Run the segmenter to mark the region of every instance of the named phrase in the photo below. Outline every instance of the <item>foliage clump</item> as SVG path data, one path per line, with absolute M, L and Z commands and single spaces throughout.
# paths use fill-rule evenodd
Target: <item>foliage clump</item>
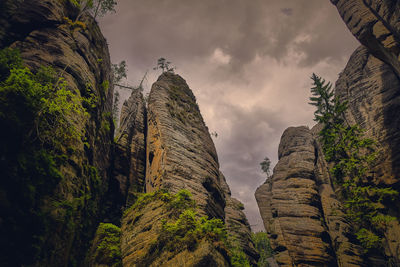
M 97 264 L 101 264 L 113 267 L 122 267 L 121 255 L 120 242 L 121 233 L 121 229 L 113 224 L 109 223 L 100 223 L 100 224 L 96 232 L 96 246 L 94 251 L 92 257 L 91 261 Z
M 68 159 L 74 152 L 76 148 L 82 145 L 86 134 L 83 126 L 89 115 L 82 103 L 88 100 L 80 96 L 78 92 L 71 91 L 64 79 L 58 76 L 51 67 L 41 67 L 36 73 L 23 66 L 18 50 L 7 49 L 0 50 L 0 126 L 1 130 L 0 135 L 0 193 L 6 201 L 2 201 L 1 234 L 4 240 L 16 241 L 3 247 L 10 249 L 3 254 L 19 261 L 21 265 L 31 264 L 43 257 L 44 245 L 46 241 L 44 237 L 48 235 L 54 221 L 48 209 L 43 209 L 43 200 L 52 194 L 56 187 L 64 178 L 60 171 L 61 166 L 65 165 Z
M 267 176 L 267 178 L 270 178 L 271 174 L 271 162 L 269 158 L 267 157 L 265 157 L 263 161 L 260 164 L 262 170 Z
M 257 266 L 260 267 L 268 267 L 269 265 L 267 261 L 267 258 L 269 258 L 273 256 L 273 251 L 270 245 L 270 240 L 269 240 L 266 232 L 258 232 L 256 233 L 252 233 L 252 240 L 254 243 L 256 249 L 260 256 L 259 261 L 258 259 Z
M 168 219 L 161 220 L 161 231 L 159 237 L 153 244 L 151 249 L 152 253 L 167 251 L 174 252 L 178 252 L 187 249 L 192 251 L 196 249 L 198 244 L 203 241 L 212 242 L 217 249 L 227 254 L 233 266 L 250 266 L 246 255 L 240 247 L 239 242 L 234 242 L 234 238 L 229 236 L 224 222 L 220 219 L 204 217 L 200 217 L 196 211 L 196 204 L 189 191 L 184 189 L 173 195 L 167 191 L 162 189 L 154 192 L 142 194 L 138 197 L 137 202 L 124 212 L 124 217 L 129 212 L 133 210 L 137 212 L 153 201 L 160 200 L 164 202 L 166 211 L 168 214 Z M 241 265 L 244 261 L 245 265 Z
M 80 10 L 80 15 L 79 13 L 78 17 L 85 13 L 89 13 L 90 14 L 95 18 L 98 16 L 103 16 L 108 13 L 111 12 L 115 12 L 115 7 L 117 4 L 115 0 L 69 0 L 69 2 Z
M 347 107 L 347 102 L 340 102 L 338 98 L 334 96 L 331 84 L 313 74 L 312 79 L 315 85 L 311 89 L 312 95 L 310 104 L 317 107 L 314 120 L 322 124 L 323 128 L 320 132 L 320 139 L 326 160 L 332 164 L 331 172 L 335 178 L 335 182 L 341 186 L 341 194 L 345 201 L 344 210 L 346 216 L 354 227 L 356 237 L 367 253 L 372 249 L 381 247 L 382 243 L 381 237 L 388 222 L 396 219 L 386 213 L 388 212 L 384 209 L 383 202 L 392 200 L 398 195 L 397 191 L 390 187 L 373 184 L 372 170 L 374 162 L 377 160 L 378 153 L 376 151 L 375 141 L 369 138 L 364 137 L 364 130 L 358 125 L 351 125 L 346 121 L 345 114 Z

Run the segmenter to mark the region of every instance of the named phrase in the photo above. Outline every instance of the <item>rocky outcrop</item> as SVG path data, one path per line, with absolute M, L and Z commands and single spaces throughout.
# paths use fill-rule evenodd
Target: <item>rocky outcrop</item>
M 138 90 L 134 90 L 128 100 L 124 102 L 121 110 L 120 121 L 120 126 L 116 133 L 116 145 L 114 167 L 114 177 L 119 183 L 119 189 L 123 205 L 128 207 L 132 205 L 136 199 L 136 193 L 140 192 L 144 192 L 146 159 L 145 137 L 147 124 L 146 111 L 146 105 L 142 93 Z
M 283 135 L 279 149 L 280 160 L 275 168 L 272 178 L 268 179 L 265 184 L 258 188 L 256 196 L 265 227 L 271 238 L 271 244 L 278 253 L 276 257 L 278 262 L 285 265 L 299 264 L 298 251 L 311 251 L 300 247 L 311 242 L 300 239 L 295 240 L 288 232 L 296 232 L 295 237 L 304 236 L 302 225 L 307 225 L 307 236 L 313 228 L 312 235 L 320 236 L 326 246 L 316 254 L 321 257 L 323 251 L 329 252 L 329 256 L 322 256 L 330 259 L 331 263 L 340 266 L 366 266 L 370 264 L 377 266 L 388 263 L 399 265 L 399 226 L 398 221 L 391 222 L 384 233 L 385 237 L 383 252 L 375 251 L 365 255 L 355 239 L 350 236 L 352 225 L 346 220 L 342 210 L 342 203 L 338 193 L 339 187 L 334 182 L 329 171 L 330 166 L 325 160 L 321 147 L 318 141 L 321 126 L 317 125 L 310 131 L 304 128 L 289 128 Z M 398 127 L 399 123 L 400 97 L 399 90 L 400 82 L 393 68 L 373 55 L 368 48 L 361 46 L 352 55 L 346 67 L 340 75 L 336 85 L 335 92 L 341 102 L 348 101 L 346 120 L 351 124 L 359 124 L 365 131 L 365 135 L 377 141 L 379 156 L 375 163 L 373 179 L 376 185 L 391 186 L 400 191 L 398 178 L 399 170 L 399 136 Z M 389 213 L 399 218 L 399 202 L 387 202 L 386 209 Z M 303 258 L 309 265 L 318 266 L 323 263 L 313 262 L 316 258 L 315 254 L 303 253 Z M 293 180 L 292 175 L 301 178 L 302 183 L 296 184 L 287 182 Z M 311 227 L 313 218 L 321 220 L 320 227 Z M 288 215 L 296 218 L 296 224 L 289 225 L 293 218 L 287 219 Z M 321 248 L 321 245 L 313 244 L 312 248 Z M 303 190 L 304 194 L 299 197 L 298 192 Z M 294 242 L 299 245 L 293 247 Z M 306 203 L 305 199 L 312 200 Z M 287 140 L 291 131 L 291 137 Z
M 313 145 L 314 140 L 310 130 L 304 127 L 288 128 L 283 134 L 279 148 L 279 163 L 275 166 L 273 176 L 262 186 L 256 190 L 256 198 L 260 206 L 260 211 L 263 216 L 265 227 L 271 239 L 271 245 L 276 253 L 275 257 L 278 263 L 282 266 L 326 266 L 334 264 L 334 258 L 332 254 L 331 241 L 326 226 L 323 221 L 323 212 L 321 208 L 321 201 L 314 175 L 315 150 Z
M 106 41 L 94 19 L 85 15 L 81 17 L 81 27 L 76 27 L 69 22 L 75 20 L 79 11 L 68 3 L 70 1 L 45 0 L 7 1 L 1 1 L 0 30 L 0 48 L 8 47 L 19 50 L 25 65 L 35 72 L 42 66 L 51 66 L 58 77 L 64 77 L 68 90 L 83 98 L 91 99 L 91 103 L 79 103 L 88 110 L 88 120 L 81 114 L 75 114 L 73 120 L 78 130 L 85 133 L 85 138 L 73 144 L 64 144 L 64 158 L 59 169 L 62 178 L 53 192 L 48 195 L 40 195 L 41 188 L 30 188 L 35 203 L 22 203 L 26 196 L 22 191 L 14 191 L 10 189 L 14 184 L 2 175 L 1 193 L 2 197 L 0 225 L 2 240 L 2 254 L 0 262 L 3 266 L 36 264 L 38 266 L 65 266 L 79 262 L 83 259 L 99 219 L 101 211 L 100 206 L 108 186 L 108 174 L 113 128 L 111 113 L 113 90 L 109 54 Z M 8 155 L 2 155 L 2 167 L 8 159 Z M 23 153 L 18 150 L 19 144 L 13 144 L 16 148 L 13 154 Z M 25 214 L 35 213 L 37 217 L 33 218 Z M 42 186 L 47 187 L 45 182 Z
M 367 47 L 370 53 L 384 62 L 390 65 L 398 76 L 400 76 L 400 64 L 399 60 L 400 50 L 400 29 L 399 18 L 400 2 L 393 0 L 384 0 L 380 1 L 374 0 L 330 0 L 337 8 L 341 16 L 351 32 L 363 45 Z
M 204 238 L 200 240 L 193 240 L 194 244 L 188 249 L 182 242 L 175 244 L 176 248 L 165 248 L 167 241 L 162 239 L 163 232 L 162 227 L 163 222 L 170 222 L 174 215 L 174 210 L 169 209 L 167 203 L 160 197 L 162 193 L 157 191 L 151 201 L 147 201 L 144 205 L 135 204 L 132 208 L 125 213 L 122 222 L 122 234 L 121 243 L 123 263 L 124 266 L 151 266 L 155 267 L 160 266 L 230 266 L 229 259 L 225 250 L 218 245 Z
M 374 183 L 378 185 L 391 186 L 400 192 L 400 182 L 399 178 L 400 170 L 399 166 L 400 162 L 400 135 L 399 131 L 400 119 L 400 96 L 399 91 L 400 85 L 400 81 L 392 67 L 378 59 L 370 53 L 368 48 L 360 47 L 352 55 L 349 62 L 344 70 L 340 75 L 336 85 L 336 94 L 342 101 L 346 100 L 350 103 L 346 117 L 351 124 L 356 123 L 365 129 L 365 135 L 377 141 L 379 156 L 375 162 L 374 173 Z M 385 258 L 400 264 L 400 241 L 400 227 L 397 221 L 391 223 L 385 234 L 386 238 L 385 253 Z M 400 202 L 390 202 L 385 206 L 393 216 L 400 218 L 399 208 Z
M 225 194 L 226 201 L 225 212 L 225 224 L 229 235 L 234 238 L 234 242 L 238 242 L 241 249 L 247 254 L 251 264 L 256 265 L 259 256 L 252 241 L 251 236 L 251 229 L 247 219 L 243 211 L 244 205 L 240 201 L 236 199 L 231 196 L 231 192 L 223 174 L 220 172 L 220 180 L 221 186 Z
M 193 195 L 193 199 L 197 204 L 197 211 L 199 215 L 222 219 L 226 224 L 229 233 L 237 239 L 239 246 L 248 256 L 251 263 L 255 264 L 258 257 L 251 240 L 250 227 L 242 210 L 243 206 L 240 202 L 230 196 L 230 191 L 224 176 L 220 173 L 217 155 L 213 142 L 201 116 L 195 97 L 185 81 L 178 75 L 170 73 L 163 73 L 152 87 L 150 94 L 147 112 L 146 183 L 146 193 L 155 192 L 160 189 L 165 189 L 173 194 L 183 189 L 187 189 Z M 155 252 L 151 245 L 161 236 L 161 221 L 170 218 L 161 202 L 150 204 L 143 209 L 147 212 L 137 211 L 131 211 L 125 215 L 122 224 L 123 239 L 121 244 L 123 261 L 125 265 L 152 266 L 166 266 L 170 264 L 182 265 L 184 261 L 187 266 L 195 266 L 207 263 L 211 266 L 224 266 L 228 264 L 229 259 L 220 252 L 216 246 L 206 240 L 201 241 L 192 253 L 185 250 L 169 255 L 159 255 L 160 251 Z
M 149 97 L 148 112 L 147 156 L 146 179 L 146 193 L 162 188 L 169 189 L 173 194 L 182 189 L 187 189 L 192 193 L 201 213 L 211 217 L 224 219 L 225 198 L 219 182 L 219 167 L 217 155 L 213 142 L 201 116 L 195 97 L 185 81 L 180 76 L 169 73 L 164 73 L 159 78 L 157 82 L 153 84 Z

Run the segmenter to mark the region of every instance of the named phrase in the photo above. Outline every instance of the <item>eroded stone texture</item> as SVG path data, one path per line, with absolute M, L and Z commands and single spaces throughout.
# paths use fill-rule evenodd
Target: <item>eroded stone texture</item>
M 146 107 L 142 93 L 138 90 L 134 90 L 128 100 L 124 102 L 121 111 L 120 120 L 120 124 L 116 134 L 116 143 L 114 174 L 119 183 L 119 189 L 122 196 L 124 205 L 128 207 L 132 205 L 136 198 L 135 193 L 140 192 L 144 192 L 146 157 L 145 143 L 146 125 Z
M 375 57 L 364 47 L 360 47 L 354 52 L 336 84 L 336 94 L 342 101 L 346 100 L 350 103 L 346 117 L 350 124 L 359 124 L 365 131 L 365 135 L 377 141 L 377 147 L 379 155 L 375 163 L 374 172 L 374 181 L 376 184 L 389 185 L 400 191 L 400 182 L 399 178 L 400 170 L 400 95 L 399 91 L 400 85 L 400 81 L 391 67 Z M 385 250 L 386 257 L 393 257 L 397 264 L 400 264 L 400 229 L 397 222 L 393 222 L 386 233 L 387 242 Z M 392 215 L 399 216 L 399 202 L 392 203 L 386 205 Z
M 221 186 L 225 194 L 226 202 L 225 211 L 225 224 L 229 234 L 238 242 L 240 246 L 249 258 L 251 264 L 256 265 L 259 256 L 252 241 L 251 236 L 251 231 L 250 226 L 246 217 L 243 211 L 244 207 L 242 203 L 238 200 L 232 197 L 229 187 L 226 182 L 224 175 L 220 172 L 220 180 Z
M 267 232 L 271 240 L 271 245 L 276 253 L 275 258 L 281 266 L 327 266 L 336 264 L 333 256 L 330 239 L 326 237 L 326 227 L 323 220 L 320 197 L 314 175 L 314 165 L 315 159 L 314 140 L 311 131 L 305 127 L 290 127 L 283 134 L 279 148 L 279 161 L 275 167 L 273 176 L 263 185 L 257 189 L 256 196 Z
M 164 73 L 159 78 L 157 82 L 153 84 L 149 98 L 148 114 L 147 156 L 146 179 L 146 192 L 151 192 L 160 188 L 165 188 L 175 193 L 182 189 L 189 189 L 199 207 L 199 212 L 204 215 L 224 219 L 225 196 L 219 182 L 219 165 L 215 147 L 202 118 L 194 96 L 184 79 L 177 75 L 169 73 Z
M 324 227 L 319 229 L 322 238 L 332 245 L 332 254 L 336 260 L 338 266 L 367 266 L 372 263 L 376 266 L 388 261 L 399 265 L 399 246 L 400 234 L 399 225 L 397 221 L 391 223 L 385 233 L 384 256 L 370 254 L 369 259 L 362 255 L 362 248 L 349 238 L 351 231 L 351 225 L 346 220 L 342 211 L 342 203 L 338 197 L 338 187 L 333 181 L 329 171 L 330 166 L 326 162 L 317 136 L 322 127 L 318 125 L 312 129 L 312 137 L 301 136 L 306 143 L 307 138 L 311 138 L 313 145 L 308 148 L 309 153 L 293 161 L 284 157 L 297 152 L 298 145 L 302 142 L 295 138 L 290 142 L 285 142 L 285 131 L 279 150 L 280 159 L 274 171 L 274 176 L 257 190 L 256 196 L 265 227 L 271 238 L 277 238 L 271 243 L 276 247 L 290 239 L 291 235 L 286 235 L 282 225 L 290 224 L 291 218 L 284 223 L 277 224 L 290 214 L 291 216 L 313 218 L 318 207 L 321 212 L 320 217 Z M 342 102 L 347 101 L 348 105 L 346 120 L 351 124 L 359 124 L 365 131 L 365 135 L 377 141 L 379 156 L 375 163 L 374 172 L 374 182 L 378 185 L 387 185 L 399 190 L 399 154 L 400 96 L 399 92 L 400 82 L 392 67 L 372 55 L 367 48 L 362 46 L 354 52 L 344 70 L 336 83 L 336 94 Z M 316 195 L 320 200 L 318 205 L 304 205 L 304 200 L 291 192 L 290 187 L 295 187 L 297 192 L 302 192 L 302 196 L 309 200 Z M 286 263 L 293 259 L 293 248 L 288 248 L 288 252 L 284 251 L 277 254 L 277 260 Z M 398 216 L 399 204 L 395 202 L 387 202 L 386 207 L 391 215 Z M 292 211 L 289 206 L 282 206 L 280 202 L 286 203 L 294 198 L 298 201 L 297 211 Z M 285 180 L 287 176 L 292 177 L 294 173 L 298 173 L 298 179 L 293 178 Z M 299 223 L 296 232 L 302 231 Z M 305 183 L 305 178 L 314 177 Z M 311 149 L 316 149 L 311 157 Z
M 400 14 L 400 2 L 393 0 L 334 0 L 330 0 L 337 8 L 341 16 L 351 32 L 363 45 L 367 47 L 370 53 L 393 67 L 394 71 L 400 76 L 400 64 L 399 60 L 400 50 L 400 24 L 399 20 Z
M 155 200 L 141 207 L 134 208 L 125 214 L 122 220 L 122 227 L 121 248 L 122 252 L 123 266 L 151 267 L 168 266 L 208 266 L 213 267 L 226 266 L 230 266 L 226 252 L 222 249 L 217 249 L 215 244 L 205 238 L 198 242 L 193 249 L 177 249 L 173 250 L 163 249 L 161 251 L 155 246 L 162 230 L 162 219 L 168 222 L 171 218 L 171 213 L 164 202 L 160 200 Z
M 107 174 L 109 166 L 113 127 L 111 113 L 113 91 L 108 48 L 106 41 L 94 19 L 85 15 L 79 19 L 85 23 L 86 28 L 72 28 L 65 18 L 75 19 L 79 12 L 68 1 L 50 0 L 36 0 L 14 1 L 5 0 L 0 2 L 0 48 L 9 47 L 19 50 L 25 65 L 35 72 L 41 66 L 51 66 L 59 77 L 65 78 L 69 89 L 77 95 L 94 99 L 94 107 L 82 103 L 88 110 L 90 118 L 87 120 L 77 113 L 73 120 L 78 129 L 85 129 L 85 139 L 73 144 L 65 144 L 66 155 L 67 159 L 59 169 L 63 176 L 54 193 L 45 199 L 38 200 L 41 204 L 37 211 L 49 216 L 48 225 L 43 225 L 44 233 L 31 237 L 15 235 L 9 245 L 31 246 L 22 240 L 42 240 L 41 251 L 37 266 L 64 266 L 83 259 L 91 237 L 95 230 L 100 211 L 99 204 L 107 188 L 108 181 Z M 20 221 L 16 218 L 0 218 L 0 228 L 3 229 L 12 222 L 17 230 L 18 225 L 30 223 Z M 5 192 L 0 192 L 11 204 L 18 195 L 8 196 Z M 19 260 L 26 259 L 11 259 L 14 264 Z M 4 252 L 4 256 L 10 253 Z

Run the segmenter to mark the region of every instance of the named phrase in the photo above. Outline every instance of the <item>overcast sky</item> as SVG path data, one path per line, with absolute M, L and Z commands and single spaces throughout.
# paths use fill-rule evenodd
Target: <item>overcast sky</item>
M 113 63 L 126 59 L 128 67 L 128 80 L 130 84 L 138 84 L 145 72 L 150 70 L 145 86 L 149 89 L 160 73 L 152 70 L 158 58 L 165 57 L 177 67 L 176 72 L 184 78 L 196 96 L 202 115 L 211 132 L 218 132 L 218 137 L 214 141 L 218 152 L 221 169 L 225 175 L 234 196 L 244 203 L 246 214 L 255 231 L 263 229 L 262 223 L 254 196 L 255 189 L 267 179 L 261 172 L 259 164 L 266 156 L 276 165 L 278 147 L 281 135 L 287 127 L 305 125 L 313 127 L 313 108 L 307 104 L 311 83 L 310 77 L 313 72 L 330 81 L 335 81 L 358 43 L 345 26 L 334 6 L 327 0 L 141 0 L 118 0 L 117 12 L 101 19 L 100 24 L 109 46 Z M 129 92 L 122 92 L 123 97 L 129 97 Z

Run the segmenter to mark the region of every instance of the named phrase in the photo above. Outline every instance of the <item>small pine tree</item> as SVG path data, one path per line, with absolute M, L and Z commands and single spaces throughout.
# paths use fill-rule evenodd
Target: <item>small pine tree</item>
M 171 62 L 166 60 L 166 59 L 162 57 L 160 58 L 159 58 L 157 62 L 157 66 L 152 69 L 154 70 L 161 69 L 162 71 L 162 73 L 168 72 L 169 73 L 174 73 L 174 69 L 175 71 L 176 67 L 171 67 Z
M 270 173 L 271 162 L 269 158 L 267 157 L 265 157 L 265 158 L 260 164 L 262 170 L 267 176 L 268 179 L 271 176 Z

